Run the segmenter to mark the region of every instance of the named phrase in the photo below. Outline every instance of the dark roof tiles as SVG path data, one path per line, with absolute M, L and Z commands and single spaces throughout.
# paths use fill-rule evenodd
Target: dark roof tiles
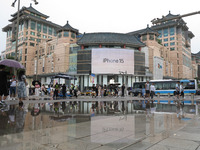
M 68 20 L 67 23 L 62 27 L 57 30 L 57 32 L 62 31 L 72 31 L 76 33 L 80 32 L 76 29 L 70 26 Z
M 134 47 L 138 47 L 145 46 L 145 44 L 143 43 L 138 39 L 134 36 L 126 34 L 118 33 L 87 33 L 89 34 L 84 34 L 81 39 L 77 42 L 80 45 L 90 45 L 99 44 L 103 44 L 114 45 L 112 44 L 121 45 L 125 45 Z

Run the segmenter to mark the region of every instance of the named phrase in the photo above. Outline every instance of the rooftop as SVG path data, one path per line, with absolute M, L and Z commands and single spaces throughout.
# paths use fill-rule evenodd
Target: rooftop
M 126 34 L 119 33 L 115 33 L 103 32 L 101 33 L 88 33 L 83 35 L 81 39 L 77 42 L 80 45 L 96 45 L 101 44 L 118 45 L 124 45 L 134 47 L 142 47 L 146 45 L 139 40 L 139 39 L 134 36 Z

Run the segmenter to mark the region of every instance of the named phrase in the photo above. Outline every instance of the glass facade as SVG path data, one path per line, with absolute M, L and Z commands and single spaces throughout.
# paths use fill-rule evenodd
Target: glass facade
M 31 29 L 34 30 L 35 30 L 36 22 L 35 21 L 31 21 Z
M 47 26 L 45 25 L 43 25 L 43 33 L 47 33 Z
M 164 37 L 167 37 L 168 35 L 168 29 L 164 29 Z
M 165 37 L 164 42 L 168 41 L 168 38 L 166 38 Z
M 175 30 L 173 26 L 171 29 L 170 27 L 170 36 L 174 35 L 175 34 Z
M 52 28 L 50 26 L 48 29 L 48 34 L 51 35 L 52 35 Z
M 41 24 L 39 23 L 37 23 L 37 31 L 40 32 L 41 32 Z
M 69 37 L 69 32 L 68 31 L 64 31 L 64 37 Z

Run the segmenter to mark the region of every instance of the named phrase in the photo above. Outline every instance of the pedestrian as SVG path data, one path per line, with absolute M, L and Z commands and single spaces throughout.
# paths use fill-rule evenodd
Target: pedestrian
M 66 98 L 66 85 L 64 83 L 62 86 L 62 92 L 63 98 Z
M 44 84 L 41 86 L 42 96 L 45 95 L 46 95 L 47 91 L 46 92 L 46 88 Z
M 10 96 L 11 100 L 15 100 L 16 94 L 16 89 L 17 79 L 16 81 L 15 76 L 13 76 L 11 81 L 10 88 Z
M 124 97 L 125 88 L 125 84 L 123 84 L 121 88 L 122 90 L 122 97 Z
M 56 83 L 54 87 L 55 88 L 54 92 L 54 96 L 52 97 L 56 97 L 56 100 L 58 96 L 59 86 L 57 82 Z
M 176 89 L 175 94 L 177 98 L 178 99 L 179 99 L 180 93 L 180 82 L 178 80 L 176 84 Z
M 150 88 L 149 81 L 147 81 L 145 85 L 145 87 L 146 97 L 149 98 L 150 96 Z
M 93 84 L 91 94 L 93 99 L 93 97 L 96 97 L 96 89 L 95 84 Z
M 40 85 L 36 80 L 35 85 L 35 96 L 39 96 L 40 92 L 39 94 L 40 90 Z
M 5 104 L 4 99 L 5 101 L 8 95 L 9 95 L 8 91 L 8 87 L 7 76 L 11 73 L 6 72 L 5 70 L 5 66 L 4 65 L 0 65 L 0 102 L 1 104 Z
M 96 93 L 95 98 L 98 97 L 98 93 L 99 95 L 98 90 L 98 84 L 96 84 L 95 93 Z
M 183 82 L 181 82 L 180 89 L 180 95 L 183 99 L 184 97 L 184 91 Z
M 155 87 L 153 82 L 150 87 L 150 92 L 151 98 L 152 100 L 155 94 Z
M 23 100 L 25 100 L 27 96 L 26 87 L 26 81 L 25 70 L 19 70 L 18 75 L 18 83 L 17 90 L 19 101 L 20 106 L 22 104 L 23 105 L 22 99 Z
M 77 99 L 78 95 L 77 96 L 78 89 L 78 85 L 76 85 L 74 89 L 74 95 Z
M 102 97 L 101 91 L 102 91 L 101 85 L 99 85 L 98 88 L 98 93 L 99 97 Z

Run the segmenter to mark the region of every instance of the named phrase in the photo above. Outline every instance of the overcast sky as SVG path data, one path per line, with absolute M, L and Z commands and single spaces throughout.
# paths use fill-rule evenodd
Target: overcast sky
M 159 0 L 38 0 L 39 4 L 36 6 L 32 0 L 20 0 L 21 4 L 20 8 L 23 6 L 29 7 L 31 2 L 34 8 L 43 13 L 49 16 L 48 20 L 53 22 L 62 26 L 66 24 L 67 20 L 71 26 L 79 30 L 80 33 L 103 32 L 108 32 L 125 33 L 135 31 L 141 29 L 146 28 L 147 24 L 152 25 L 151 20 L 155 18 L 160 18 L 164 15 L 167 15 L 171 10 L 171 13 L 176 15 L 178 14 L 182 15 L 188 13 L 200 11 L 200 0 L 169 0 L 165 1 Z M 2 32 L 2 28 L 9 24 L 10 15 L 17 11 L 17 2 L 15 7 L 11 7 L 11 5 L 14 0 L 0 0 L 0 51 L 5 50 L 6 46 L 6 33 Z M 194 54 L 200 51 L 200 14 L 195 15 L 183 18 L 187 24 L 190 31 L 192 31 L 195 36 L 192 40 L 192 45 L 191 49 Z

